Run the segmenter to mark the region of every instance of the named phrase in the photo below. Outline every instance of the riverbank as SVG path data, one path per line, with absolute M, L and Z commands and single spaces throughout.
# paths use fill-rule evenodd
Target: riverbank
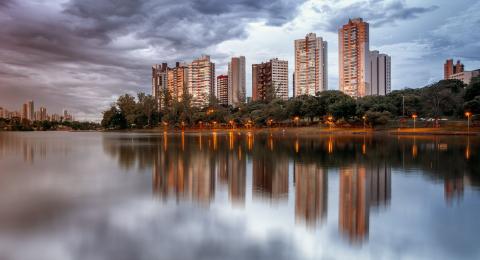
M 214 129 L 210 128 L 191 128 L 179 129 L 167 128 L 169 129 L 162 128 L 127 130 L 120 130 L 119 132 L 130 132 L 149 133 L 178 132 L 193 133 L 214 131 L 218 133 L 234 131 L 239 132 L 271 133 L 276 133 L 310 135 L 362 135 L 366 134 L 371 135 L 461 135 L 480 136 L 480 128 L 470 128 L 470 130 L 456 127 L 440 128 L 389 128 L 379 129 L 365 128 L 334 128 L 311 126 L 305 127 L 282 127 L 260 128 L 218 128 Z M 116 132 L 118 131 L 106 131 L 109 132 Z

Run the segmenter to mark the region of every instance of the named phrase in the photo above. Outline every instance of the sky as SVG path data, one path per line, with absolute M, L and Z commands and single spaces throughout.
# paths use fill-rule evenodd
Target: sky
M 476 0 L 313 0 L 174 0 L 0 0 L 0 106 L 15 111 L 28 100 L 34 100 L 36 108 L 46 105 L 49 113 L 59 113 L 65 108 L 78 119 L 98 121 L 107 107 L 124 93 L 151 92 L 151 65 L 165 62 L 173 65 L 175 61 L 189 62 L 203 54 L 209 54 L 216 65 L 216 75 L 225 74 L 230 57 L 244 55 L 247 63 L 247 96 L 251 95 L 251 65 L 277 57 L 289 61 L 289 82 L 291 91 L 294 56 L 294 40 L 302 38 L 311 31 L 328 42 L 328 67 L 329 89 L 338 89 L 338 29 L 351 18 L 361 17 L 370 24 L 370 48 L 392 56 L 392 90 L 425 86 L 443 78 L 443 62 L 448 58 L 461 59 L 467 70 L 480 69 L 480 2 Z

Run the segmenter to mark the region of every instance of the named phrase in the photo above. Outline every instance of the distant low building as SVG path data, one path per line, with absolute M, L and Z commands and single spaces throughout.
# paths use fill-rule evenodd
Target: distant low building
M 461 81 L 465 84 L 470 84 L 472 78 L 480 76 L 480 69 L 472 71 L 464 71 L 450 75 L 448 78 L 449 79 L 456 79 Z

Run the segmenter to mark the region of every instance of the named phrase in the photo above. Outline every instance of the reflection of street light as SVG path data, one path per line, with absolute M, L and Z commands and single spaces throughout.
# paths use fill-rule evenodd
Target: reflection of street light
M 366 120 L 367 118 L 365 114 L 362 118 L 363 119 L 363 123 L 364 131 L 366 130 Z
M 472 115 L 472 113 L 470 112 L 466 112 L 465 115 L 467 118 L 467 125 L 468 133 L 470 132 L 469 130 L 470 122 L 470 118 Z
M 414 121 L 414 131 L 416 128 L 416 121 L 417 115 L 415 114 L 413 114 L 412 117 Z

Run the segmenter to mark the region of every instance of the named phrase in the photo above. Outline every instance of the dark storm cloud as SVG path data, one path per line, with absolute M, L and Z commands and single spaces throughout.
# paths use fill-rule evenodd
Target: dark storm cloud
M 149 65 L 163 61 L 188 60 L 205 52 L 206 49 L 226 40 L 246 37 L 246 24 L 253 21 L 264 21 L 270 25 L 282 25 L 295 17 L 297 8 L 303 1 L 236 0 L 230 1 L 216 0 L 178 1 L 134 0 L 74 0 L 64 3 L 42 3 L 7 0 L 0 3 L 0 33 L 2 37 L 0 44 L 0 58 L 3 62 L 0 68 L 0 97 L 6 97 L 2 105 L 12 106 L 13 101 L 17 105 L 28 99 L 39 99 L 48 106 L 74 107 L 85 113 L 93 111 L 99 116 L 100 109 L 99 104 L 104 105 L 110 102 L 113 96 L 129 91 L 149 91 Z M 80 92 L 89 93 L 87 102 L 78 102 L 75 96 L 62 94 L 66 88 L 77 88 Z M 6 89 L 24 89 L 18 93 L 32 93 L 28 96 L 19 97 L 14 93 L 7 93 Z M 38 93 L 40 89 L 47 89 L 54 95 Z M 95 96 L 93 92 L 99 87 L 102 95 Z M 210 53 L 215 58 L 223 58 L 222 54 Z M 26 75 L 30 80 L 13 80 Z M 94 76 L 83 73 L 94 69 Z M 81 73 L 77 78 L 73 73 Z
M 340 27 L 350 18 L 362 17 L 370 23 L 374 27 L 379 27 L 386 24 L 394 23 L 401 20 L 407 20 L 417 18 L 419 15 L 436 10 L 438 6 L 422 7 L 408 7 L 404 0 L 391 1 L 377 0 L 365 0 L 367 1 L 356 2 L 342 8 L 334 9 L 327 5 L 315 8 L 318 13 L 323 13 L 330 12 L 332 17 L 328 19 L 326 23 L 320 25 L 320 27 L 332 32 L 337 32 Z

